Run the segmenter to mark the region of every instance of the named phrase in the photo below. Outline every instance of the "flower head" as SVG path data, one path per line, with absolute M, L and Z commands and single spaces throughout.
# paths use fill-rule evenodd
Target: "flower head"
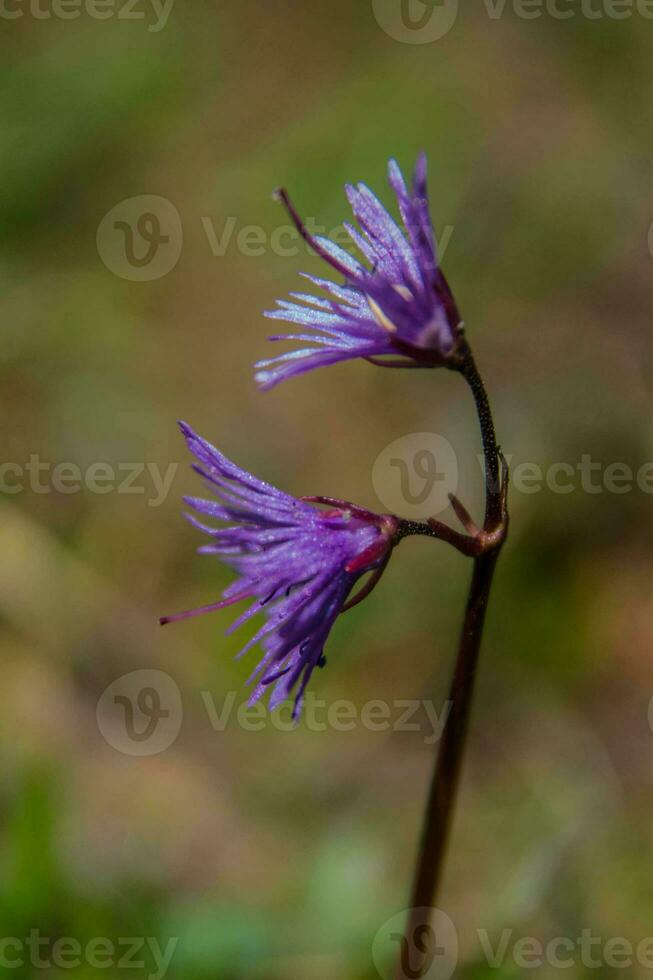
M 262 611 L 267 619 L 241 651 L 240 656 L 260 641 L 265 654 L 249 681 L 257 681 L 249 703 L 255 702 L 271 687 L 270 707 L 274 708 L 296 690 L 293 717 L 299 716 L 303 694 L 315 667 L 324 666 L 324 645 L 337 616 L 369 593 L 378 580 L 390 556 L 399 522 L 395 517 L 377 515 L 347 503 L 326 498 L 295 498 L 241 470 L 184 423 L 179 423 L 190 450 L 197 459 L 194 469 L 207 480 L 218 501 L 185 497 L 186 503 L 199 513 L 226 523 L 224 527 L 211 528 L 189 514 L 190 521 L 211 537 L 211 543 L 199 548 L 200 552 L 215 555 L 238 572 L 239 578 L 224 591 L 222 599 L 214 604 L 162 619 L 162 624 L 223 608 L 246 598 L 253 601 L 230 628 L 229 632 Z M 375 573 L 353 600 L 346 601 L 354 585 L 369 570 Z M 315 507 L 314 503 L 328 504 L 328 511 Z
M 344 284 L 308 275 L 304 276 L 328 296 L 293 292 L 291 301 L 278 301 L 278 308 L 265 315 L 295 324 L 307 332 L 274 336 L 270 340 L 290 340 L 313 344 L 256 364 L 258 382 L 266 389 L 289 377 L 314 368 L 357 357 L 373 360 L 392 354 L 395 359 L 378 364 L 409 366 L 436 366 L 448 363 L 455 355 L 461 327 L 460 316 L 450 288 L 438 264 L 435 237 L 428 209 L 425 154 L 418 156 L 412 186 L 409 190 L 397 162 L 389 162 L 389 183 L 396 196 L 405 233 L 365 183 L 345 188 L 358 227 L 346 222 L 344 226 L 364 261 L 359 260 L 327 238 L 310 235 L 285 191 L 278 192 L 302 237 L 344 280 Z

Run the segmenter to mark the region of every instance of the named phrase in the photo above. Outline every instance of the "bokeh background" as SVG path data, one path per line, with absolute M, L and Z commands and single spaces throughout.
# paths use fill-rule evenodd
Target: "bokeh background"
M 434 6 L 417 4 L 402 27 L 398 3 L 176 3 L 166 18 L 150 6 L 85 9 L 5 5 L 0 26 L 0 273 L 2 448 L 0 603 L 2 772 L 0 778 L 0 936 L 24 941 L 31 929 L 53 940 L 139 937 L 178 942 L 166 976 L 181 980 L 370 979 L 379 975 L 371 957 L 378 930 L 405 906 L 434 748 L 423 712 L 415 730 L 374 731 L 357 721 L 351 730 L 243 726 L 236 716 L 256 654 L 235 663 L 239 637 L 224 638 L 229 612 L 160 630 L 157 616 L 212 601 L 231 578 L 217 563 L 194 554 L 200 535 L 181 518 L 181 495 L 198 491 L 175 421 L 183 417 L 240 464 L 294 493 L 331 493 L 383 510 L 373 464 L 392 440 L 428 431 L 454 445 L 460 467 L 459 494 L 479 514 L 481 486 L 475 418 L 465 385 L 447 372 L 385 372 L 364 364 L 344 364 L 260 394 L 252 378 L 252 361 L 269 354 L 262 311 L 321 265 L 298 246 L 284 255 L 270 237 L 287 222 L 270 193 L 283 182 L 304 212 L 331 230 L 348 216 L 342 184 L 365 178 L 389 204 L 384 163 L 393 154 L 408 168 L 420 147 L 428 150 L 434 224 L 449 236 L 444 261 L 494 404 L 500 439 L 513 464 L 598 463 L 596 493 L 571 480 L 571 492 L 512 492 L 512 529 L 492 598 L 465 775 L 441 903 L 459 933 L 459 977 L 521 976 L 509 946 L 502 968 L 488 968 L 477 930 L 497 945 L 505 928 L 519 937 L 623 937 L 635 945 L 653 933 L 651 878 L 653 779 L 649 701 L 652 695 L 651 493 L 606 491 L 603 469 L 616 461 L 637 470 L 652 459 L 650 91 L 652 22 L 635 9 L 629 19 L 590 16 L 523 18 L 510 6 L 493 18 L 483 3 L 462 11 L 440 39 L 418 37 Z M 437 542 L 415 539 L 402 544 L 375 595 L 338 623 L 312 691 L 329 704 L 347 698 L 359 712 L 369 702 L 416 699 L 444 707 L 469 573 L 467 561 Z M 102 716 L 102 695 L 118 678 L 158 670 L 179 694 L 169 747 L 137 756 L 119 715 Z M 97 231 L 119 202 L 145 195 L 164 198 L 180 219 L 169 246 L 179 260 L 156 279 L 125 258 L 125 239 Z M 77 467 L 149 465 L 131 487 L 56 489 L 52 469 L 63 462 Z M 151 955 L 138 965 L 21 966 L 7 976 L 156 976 Z M 648 976 L 645 964 L 620 969 L 603 961 L 595 976 Z M 151 468 L 173 475 L 162 500 L 152 486 Z M 24 468 L 33 459 L 46 465 L 35 485 Z M 585 976 L 578 955 L 567 976 Z M 538 977 L 561 973 L 545 963 Z

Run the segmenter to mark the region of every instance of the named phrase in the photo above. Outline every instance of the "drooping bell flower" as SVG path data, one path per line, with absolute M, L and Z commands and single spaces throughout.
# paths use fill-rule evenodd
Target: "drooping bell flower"
M 293 718 L 299 717 L 303 695 L 314 668 L 325 666 L 324 646 L 338 615 L 367 596 L 382 574 L 391 553 L 399 527 L 399 520 L 389 515 L 378 515 L 351 504 L 329 498 L 295 498 L 243 471 L 195 433 L 187 424 L 179 423 L 190 450 L 197 460 L 194 469 L 206 479 L 217 500 L 185 497 L 185 502 L 200 514 L 217 520 L 227 526 L 211 527 L 189 514 L 189 519 L 212 539 L 199 552 L 216 556 L 236 571 L 240 577 L 224 591 L 222 600 L 207 606 L 160 619 L 162 624 L 225 608 L 240 601 L 250 600 L 250 605 L 229 629 L 229 633 L 258 613 L 265 613 L 265 621 L 241 651 L 240 656 L 259 642 L 265 654 L 250 679 L 256 683 L 249 703 L 254 703 L 271 688 L 270 705 L 273 709 L 295 692 Z M 352 599 L 348 598 L 357 582 L 369 571 L 373 574 Z
M 403 230 L 365 183 L 345 188 L 358 227 L 346 222 L 344 226 L 362 257 L 362 261 L 324 236 L 311 236 L 285 191 L 278 192 L 300 234 L 342 279 L 338 282 L 305 274 L 306 278 L 326 295 L 291 293 L 292 301 L 278 300 L 278 307 L 265 315 L 297 325 L 301 332 L 274 336 L 269 339 L 296 341 L 304 346 L 257 364 L 256 379 L 263 388 L 270 388 L 281 381 L 316 368 L 359 357 L 387 366 L 441 366 L 454 362 L 463 328 L 455 300 L 438 262 L 436 243 L 428 207 L 425 154 L 419 155 L 410 190 L 396 161 L 389 162 L 389 183 L 396 196 Z

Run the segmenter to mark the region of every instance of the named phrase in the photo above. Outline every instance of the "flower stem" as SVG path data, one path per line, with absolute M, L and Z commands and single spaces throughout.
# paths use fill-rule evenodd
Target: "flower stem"
M 502 501 L 500 475 L 500 452 L 497 444 L 493 418 L 486 390 L 469 346 L 465 343 L 460 371 L 467 382 L 474 398 L 482 438 L 485 462 L 486 504 L 484 527 L 486 531 L 492 531 L 502 522 Z
M 425 923 L 425 914 L 422 910 L 436 905 L 455 806 L 463 759 L 485 616 L 495 567 L 507 530 L 508 521 L 506 507 L 507 473 L 504 465 L 503 487 L 500 478 L 502 459 L 497 444 L 492 416 L 486 391 L 470 350 L 466 345 L 460 370 L 470 387 L 475 401 L 482 436 L 485 460 L 486 508 L 483 532 L 493 543 L 475 556 L 472 575 L 449 700 L 450 712 L 438 750 L 427 803 L 420 847 L 417 860 L 408 920 L 402 948 L 402 960 L 398 965 L 397 980 L 406 978 L 404 957 L 409 951 L 413 967 L 429 953 L 416 941 Z
M 467 731 L 485 614 L 498 553 L 498 549 L 475 558 L 472 578 L 454 674 L 449 697 L 450 711 L 440 744 L 426 808 L 421 842 L 416 868 L 405 940 L 409 949 L 414 949 L 414 938 L 419 927 L 425 923 L 423 909 L 435 906 L 442 874 L 456 798 Z M 398 980 L 404 980 L 405 975 L 400 969 Z

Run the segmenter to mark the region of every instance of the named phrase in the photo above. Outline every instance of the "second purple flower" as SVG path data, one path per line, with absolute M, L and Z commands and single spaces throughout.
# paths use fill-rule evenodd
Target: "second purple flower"
M 272 709 L 295 692 L 293 718 L 298 716 L 306 686 L 315 668 L 324 665 L 324 645 L 338 615 L 368 594 L 384 570 L 396 538 L 400 521 L 389 515 L 378 515 L 345 502 L 322 498 L 297 499 L 260 480 L 236 466 L 184 423 L 179 423 L 190 450 L 197 459 L 194 469 L 207 480 L 217 500 L 186 498 L 186 503 L 199 513 L 228 526 L 209 527 L 192 515 L 188 518 L 212 539 L 199 551 L 216 556 L 236 570 L 240 577 L 224 591 L 222 599 L 211 605 L 161 619 L 162 624 L 221 609 L 244 599 L 252 603 L 230 628 L 229 632 L 262 611 L 267 619 L 242 649 L 241 654 L 260 642 L 265 654 L 250 679 L 256 684 L 249 703 L 255 702 L 269 689 Z M 369 571 L 373 575 L 352 600 L 348 597 L 358 581 Z M 327 504 L 328 510 L 317 508 L 314 503 Z

